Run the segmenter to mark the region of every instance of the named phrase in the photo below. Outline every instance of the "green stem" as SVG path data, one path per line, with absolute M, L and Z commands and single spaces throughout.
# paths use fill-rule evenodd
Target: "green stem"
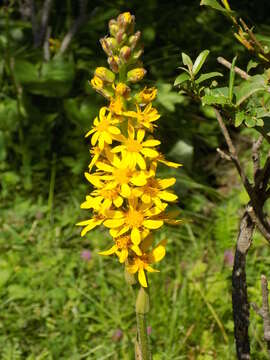
M 136 302 L 136 308 L 137 330 L 137 340 L 135 349 L 136 353 L 136 359 L 141 360 L 151 360 L 151 353 L 150 349 L 148 336 L 147 331 L 147 314 L 149 310 L 149 297 L 148 292 L 145 288 L 141 287 L 138 294 Z

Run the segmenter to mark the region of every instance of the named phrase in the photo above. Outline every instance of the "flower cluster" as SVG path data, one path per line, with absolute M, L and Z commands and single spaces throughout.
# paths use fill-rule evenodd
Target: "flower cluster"
M 89 220 L 83 221 L 77 224 L 84 227 L 81 234 L 83 236 L 89 231 L 102 224 L 109 230 L 113 243 L 110 249 L 99 253 L 103 255 L 116 254 L 119 259 L 120 263 L 125 263 L 126 269 L 130 274 L 138 273 L 138 280 L 143 287 L 147 287 L 147 279 L 144 271 L 157 272 L 151 265 L 164 257 L 166 240 L 162 241 L 153 248 L 153 230 L 159 229 L 165 222 L 176 223 L 180 220 L 173 220 L 165 211 L 169 202 L 176 202 L 177 196 L 167 189 L 175 183 L 175 178 L 159 179 L 156 175 L 157 163 L 162 163 L 175 168 L 181 165 L 172 162 L 166 161 L 158 149 L 160 141 L 156 139 L 152 135 L 160 116 L 157 110 L 151 105 L 157 94 L 157 89 L 153 87 L 146 87 L 138 91 L 132 90 L 131 85 L 142 80 L 146 73 L 139 59 L 143 51 L 139 42 L 141 34 L 138 30 L 134 33 L 135 18 L 127 11 L 109 22 L 110 36 L 100 40 L 103 49 L 108 56 L 108 62 L 110 69 L 103 67 L 98 67 L 91 82 L 92 87 L 108 100 L 108 105 L 101 108 L 98 115 L 94 120 L 92 128 L 85 136 L 91 136 L 91 151 L 92 157 L 89 166 L 89 172 L 85 173 L 86 179 L 93 185 L 94 189 L 87 197 L 80 207 L 92 210 L 92 216 Z

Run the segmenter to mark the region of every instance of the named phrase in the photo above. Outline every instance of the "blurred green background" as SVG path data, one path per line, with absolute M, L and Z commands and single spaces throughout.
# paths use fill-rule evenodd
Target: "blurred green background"
M 219 158 L 215 148 L 225 146 L 211 108 L 199 108 L 178 93 L 172 84 L 180 71 L 182 50 L 194 58 L 205 48 L 211 51 L 206 64 L 207 70 L 226 72 L 216 61 L 218 55 L 230 60 L 238 53 L 239 65 L 245 70 L 249 56 L 233 37 L 231 23 L 220 14 L 199 6 L 199 1 L 161 1 L 155 0 L 135 1 L 90 1 L 56 0 L 37 1 L 0 1 L 0 273 L 0 359 L 7 360 L 25 359 L 31 360 L 56 359 L 133 359 L 135 330 L 134 297 L 124 280 L 122 267 L 115 258 L 104 259 L 97 254 L 99 250 L 107 248 L 109 236 L 106 231 L 93 231 L 85 238 L 80 238 L 80 231 L 74 224 L 87 216 L 87 212 L 80 210 L 80 205 L 90 188 L 83 175 L 90 160 L 89 143 L 84 138 L 101 106 L 105 104 L 104 99 L 93 91 L 88 83 L 97 66 L 106 66 L 106 59 L 98 40 L 107 33 L 107 22 L 121 12 L 129 11 L 136 16 L 136 29 L 142 30 L 144 47 L 143 61 L 148 73 L 144 84 L 158 87 L 159 93 L 155 105 L 162 114 L 156 136 L 162 141 L 161 149 L 169 159 L 183 163 L 184 167 L 177 170 L 160 170 L 163 176 L 172 175 L 177 178 L 176 187 L 182 216 L 190 221 L 178 228 L 165 227 L 157 234 L 157 238 L 168 237 L 168 254 L 159 267 L 161 273 L 150 276 L 151 296 L 151 311 L 149 315 L 149 330 L 154 360 L 169 359 L 230 360 L 235 358 L 230 283 L 233 251 L 241 209 L 248 199 L 235 171 L 230 165 Z M 247 268 L 250 301 L 260 303 L 260 273 L 267 273 L 270 261 L 268 247 L 257 232 L 249 255 Z M 260 32 L 270 39 L 269 0 L 251 1 L 237 0 L 230 3 L 234 9 Z M 251 310 L 251 345 L 254 359 L 267 359 L 260 318 Z M 250 130 L 233 130 L 233 135 L 239 138 L 238 147 L 246 169 L 250 168 Z M 46 20 L 45 6 L 50 9 Z

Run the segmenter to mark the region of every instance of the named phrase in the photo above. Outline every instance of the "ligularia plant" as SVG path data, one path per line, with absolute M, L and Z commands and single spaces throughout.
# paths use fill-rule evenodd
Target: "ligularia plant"
M 112 240 L 109 248 L 99 253 L 103 255 L 116 255 L 121 263 L 125 265 L 126 279 L 133 285 L 140 287 L 136 305 L 138 332 L 138 342 L 136 342 L 136 352 L 140 359 L 150 359 L 150 353 L 147 339 L 145 314 L 148 310 L 148 282 L 146 272 L 157 272 L 153 265 L 161 260 L 165 255 L 166 238 L 155 245 L 153 231 L 161 228 L 165 222 L 176 225 L 181 220 L 175 220 L 166 210 L 168 203 L 177 201 L 177 196 L 169 189 L 175 182 L 176 178 L 158 178 L 156 172 L 159 163 L 175 168 L 181 165 L 166 160 L 159 150 L 160 141 L 154 138 L 153 134 L 160 116 L 157 109 L 153 107 L 152 102 L 157 96 L 157 89 L 153 87 L 146 87 L 139 89 L 138 85 L 133 89 L 132 87 L 143 79 L 146 73 L 140 60 L 143 51 L 139 41 L 142 34 L 138 31 L 134 33 L 135 17 L 127 11 L 109 22 L 110 36 L 100 40 L 103 49 L 107 55 L 110 69 L 103 67 L 97 67 L 91 82 L 92 87 L 108 101 L 107 105 L 101 108 L 98 115 L 94 120 L 92 128 L 85 136 L 91 138 L 91 151 L 92 156 L 88 171 L 84 175 L 94 188 L 81 205 L 81 209 L 91 209 L 91 218 L 77 224 L 84 227 L 81 233 L 82 237 L 97 226 L 102 225 L 109 229 Z

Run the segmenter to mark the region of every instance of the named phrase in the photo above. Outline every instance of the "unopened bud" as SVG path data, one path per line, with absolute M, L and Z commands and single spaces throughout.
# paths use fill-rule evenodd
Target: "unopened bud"
M 130 45 L 132 50 L 136 47 L 141 37 L 141 32 L 139 31 L 138 30 L 135 34 L 129 37 L 129 41 L 128 41 Z
M 117 17 L 117 21 L 120 27 L 125 30 L 129 29 L 133 24 L 134 26 L 135 20 L 135 16 L 130 14 L 129 12 L 126 12 L 121 14 Z
M 102 80 L 106 82 L 112 83 L 115 79 L 115 74 L 111 71 L 108 69 L 104 67 L 97 67 L 95 71 L 95 76 L 99 77 Z
M 124 41 L 126 40 L 127 36 L 125 32 L 123 31 L 125 30 L 119 30 L 116 35 L 116 40 L 118 44 L 119 44 Z
M 133 83 L 135 83 L 141 80 L 142 80 L 146 73 L 146 70 L 143 68 L 136 68 L 132 70 L 130 70 L 127 74 L 127 80 Z
M 141 314 L 145 314 L 149 312 L 149 296 L 146 289 L 142 287 L 141 287 L 138 293 L 136 301 L 136 313 Z
M 120 64 L 121 66 L 121 61 L 119 57 L 117 56 L 110 56 L 108 59 L 108 63 L 110 67 L 113 72 L 118 73 L 119 69 Z
M 120 50 L 120 54 L 121 60 L 122 58 L 124 62 L 127 62 L 129 59 L 131 54 L 131 50 L 130 47 L 126 46 L 123 46 Z
M 131 90 L 126 84 L 122 83 L 118 83 L 115 89 L 116 94 L 122 96 L 124 96 L 126 99 L 129 95 Z
M 111 36 L 115 37 L 118 31 L 119 31 L 119 27 L 116 20 L 115 19 L 111 19 L 109 22 L 109 29 Z
M 148 103 L 153 101 L 156 97 L 157 93 L 157 89 L 153 87 L 149 88 L 146 88 L 146 87 L 137 95 L 136 96 L 136 100 L 141 104 L 148 104 Z
M 106 38 L 102 38 L 101 37 L 100 42 L 105 53 L 110 56 L 113 54 L 113 50 L 116 48 L 117 44 L 116 40 L 114 38 L 110 37 Z

